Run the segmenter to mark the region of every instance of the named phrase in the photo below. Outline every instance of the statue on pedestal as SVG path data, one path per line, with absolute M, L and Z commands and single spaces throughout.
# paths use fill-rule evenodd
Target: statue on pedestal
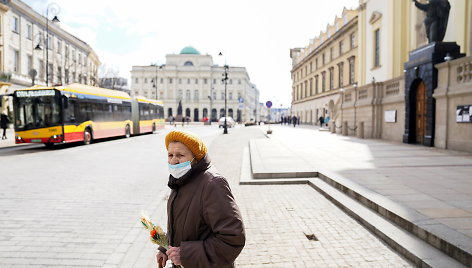
M 450 4 L 448 0 L 429 0 L 429 3 L 425 4 L 421 3 L 416 0 L 412 0 L 417 8 L 427 13 L 424 21 L 426 32 L 427 37 L 429 43 L 436 42 L 441 42 L 444 38 L 446 32 L 449 14 L 450 8 Z

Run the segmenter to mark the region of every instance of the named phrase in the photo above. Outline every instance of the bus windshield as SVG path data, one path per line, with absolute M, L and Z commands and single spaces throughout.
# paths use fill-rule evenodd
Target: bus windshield
M 61 125 L 60 107 L 59 102 L 54 96 L 36 96 L 34 97 L 17 97 L 14 105 L 15 119 L 15 128 L 17 131 L 28 130 L 47 127 Z

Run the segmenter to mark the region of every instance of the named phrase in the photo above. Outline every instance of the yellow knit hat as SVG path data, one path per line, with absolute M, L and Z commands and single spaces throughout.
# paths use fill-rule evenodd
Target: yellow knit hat
M 180 142 L 184 144 L 194 155 L 197 160 L 201 160 L 206 154 L 207 152 L 207 148 L 203 141 L 195 135 L 186 132 L 178 131 L 170 131 L 166 136 L 165 141 L 166 149 L 168 149 L 169 144 L 172 142 Z

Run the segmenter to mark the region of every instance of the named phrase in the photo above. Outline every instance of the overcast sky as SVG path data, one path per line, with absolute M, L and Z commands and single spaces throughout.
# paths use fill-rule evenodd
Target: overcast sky
M 118 0 L 59 0 L 55 1 L 35 0 L 22 0 L 44 16 L 48 3 L 54 2 L 60 7 L 59 18 L 61 27 L 91 45 L 102 63 L 111 68 L 119 69 L 120 75 L 129 79 L 132 65 L 165 64 L 165 54 L 179 53 L 184 46 L 193 46 L 203 54 L 212 55 L 215 64 L 223 65 L 226 61 L 227 65 L 246 67 L 252 83 L 256 84 L 260 92 L 260 101 L 264 103 L 268 100 L 272 101 L 275 107 L 289 107 L 291 102 L 291 69 L 290 48 L 307 46 L 310 40 L 326 29 L 327 24 L 332 24 L 336 16 L 340 16 L 344 7 L 351 8 L 357 7 L 359 0 L 228 0 L 136 0 L 132 1 Z M 225 56 L 218 57 L 220 50 Z

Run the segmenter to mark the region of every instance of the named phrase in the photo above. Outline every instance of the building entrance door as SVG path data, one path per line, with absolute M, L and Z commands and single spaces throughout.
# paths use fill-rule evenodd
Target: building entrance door
M 415 124 L 415 128 L 416 138 L 415 142 L 418 144 L 423 144 L 424 140 L 426 124 L 426 88 L 425 84 L 422 80 L 418 86 L 416 92 L 416 105 Z

